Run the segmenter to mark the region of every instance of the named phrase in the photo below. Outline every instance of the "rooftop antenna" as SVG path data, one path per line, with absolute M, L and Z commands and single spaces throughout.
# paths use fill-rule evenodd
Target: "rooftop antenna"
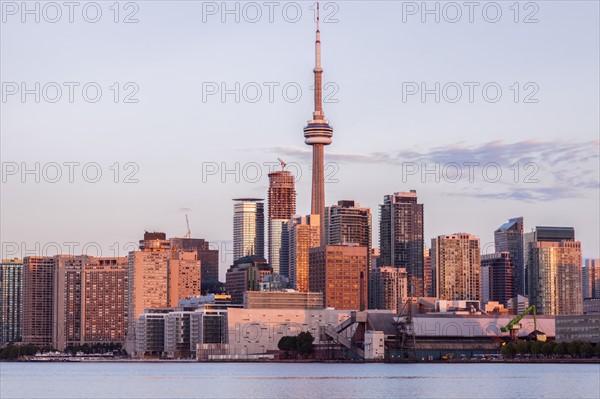
M 186 219 L 187 231 L 184 237 L 185 238 L 191 238 L 191 232 L 190 228 L 188 215 L 186 213 Z

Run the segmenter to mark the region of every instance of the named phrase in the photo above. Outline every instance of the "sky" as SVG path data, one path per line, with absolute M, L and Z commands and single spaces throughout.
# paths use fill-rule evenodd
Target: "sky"
M 304 144 L 303 128 L 311 117 L 314 56 L 314 6 L 312 2 L 238 2 L 162 1 L 57 3 L 3 1 L 0 31 L 0 72 L 2 84 L 0 119 L 2 175 L 0 237 L 3 258 L 59 252 L 125 256 L 146 231 L 165 231 L 169 237 L 185 235 L 187 213 L 192 236 L 208 239 L 221 251 L 221 278 L 231 261 L 233 197 L 267 197 L 268 175 L 282 157 L 297 180 L 297 214 L 310 213 L 310 147 Z M 493 251 L 493 231 L 511 217 L 524 216 L 526 232 L 537 226 L 573 226 L 585 258 L 600 258 L 599 124 L 600 44 L 598 1 L 478 2 L 374 2 L 321 2 L 321 27 L 325 114 L 334 129 L 333 144 L 325 148 L 326 204 L 350 198 L 373 210 L 374 243 L 378 242 L 378 206 L 386 194 L 414 189 L 424 205 L 426 244 L 436 235 L 465 232 L 480 236 L 483 253 Z

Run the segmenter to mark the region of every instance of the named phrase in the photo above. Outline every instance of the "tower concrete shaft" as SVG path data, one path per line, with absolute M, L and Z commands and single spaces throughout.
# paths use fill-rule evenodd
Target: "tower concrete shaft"
M 319 23 L 319 5 L 317 2 L 317 22 L 315 48 L 314 89 L 314 108 L 313 117 L 304 129 L 305 144 L 313 146 L 312 179 L 311 214 L 320 215 L 320 220 L 324 220 L 325 197 L 324 180 L 324 145 L 329 145 L 332 141 L 333 129 L 325 118 L 322 103 L 322 76 L 323 70 L 321 66 L 321 47 Z M 324 227 L 321 223 L 321 242 L 324 243 Z

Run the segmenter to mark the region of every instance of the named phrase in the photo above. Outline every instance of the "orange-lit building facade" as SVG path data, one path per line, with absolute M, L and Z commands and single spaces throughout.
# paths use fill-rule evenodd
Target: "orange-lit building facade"
M 313 292 L 323 292 L 324 306 L 340 309 L 362 310 L 366 309 L 368 298 L 368 258 L 370 254 L 366 246 L 348 245 L 330 245 L 310 249 L 309 262 L 309 289 Z
M 135 321 L 146 309 L 176 307 L 180 299 L 200 295 L 201 279 L 201 265 L 196 251 L 183 251 L 171 248 L 171 241 L 166 239 L 165 234 L 156 232 L 151 233 L 145 232 L 144 239 L 140 241 L 140 250 L 130 252 L 128 263 L 129 305 L 128 317 L 129 333 L 133 334 Z
M 290 221 L 289 228 L 289 259 L 290 270 L 289 275 L 290 281 L 290 285 L 298 291 L 305 292 L 309 292 L 309 249 L 320 246 L 320 230 L 319 215 L 309 215 L 305 217 L 295 217 Z
M 43 256 L 24 257 L 23 276 L 23 303 L 22 336 L 23 342 L 41 346 L 48 345 L 52 345 L 53 331 L 53 293 L 54 261 L 53 257 Z

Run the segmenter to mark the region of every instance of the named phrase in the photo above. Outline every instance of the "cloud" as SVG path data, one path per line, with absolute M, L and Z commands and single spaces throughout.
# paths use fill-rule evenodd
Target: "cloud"
M 467 185 L 458 195 L 454 186 L 454 192 L 443 192 L 449 196 L 465 196 L 494 199 L 509 199 L 532 202 L 553 200 L 580 196 L 592 190 L 598 190 L 600 183 L 598 167 L 600 140 L 587 141 L 557 140 L 548 141 L 530 140 L 508 143 L 502 140 L 498 140 L 475 145 L 469 145 L 463 141 L 427 148 L 413 148 L 387 152 L 355 153 L 345 153 L 327 150 L 328 161 L 350 164 L 379 164 L 405 166 L 409 164 L 415 165 L 422 170 L 426 166 L 429 170 L 436 165 L 441 169 L 450 164 L 459 164 L 464 171 L 460 182 L 464 184 L 468 180 L 467 165 L 477 164 L 478 173 L 483 170 L 484 165 L 498 164 L 503 174 L 502 180 L 494 184 Z M 278 154 L 282 156 L 298 157 L 309 160 L 311 155 L 310 147 L 287 147 L 273 147 L 261 150 Z

